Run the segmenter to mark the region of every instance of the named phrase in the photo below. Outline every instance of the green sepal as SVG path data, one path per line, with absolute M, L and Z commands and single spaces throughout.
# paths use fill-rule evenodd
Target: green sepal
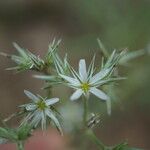
M 23 141 L 27 139 L 27 138 L 31 136 L 31 131 L 32 133 L 33 127 L 32 126 L 28 124 L 25 124 L 19 127 L 17 132 L 18 140 Z
M 15 130 L 14 130 L 10 128 L 4 128 L 0 127 L 0 137 L 6 139 L 11 140 L 9 141 L 14 141 L 18 139 L 17 135 L 16 134 Z
M 18 143 L 20 141 L 24 141 L 29 137 L 31 136 L 32 129 L 33 127 L 27 124 L 25 124 L 17 128 L 4 128 L 0 127 L 0 144 L 6 143 L 7 142 L 11 142 Z

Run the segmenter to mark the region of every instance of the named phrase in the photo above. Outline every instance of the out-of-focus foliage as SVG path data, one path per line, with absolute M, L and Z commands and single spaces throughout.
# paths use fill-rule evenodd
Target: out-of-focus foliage
M 20 141 L 24 142 L 25 140 L 31 136 L 32 128 L 33 127 L 27 124 L 25 124 L 17 128 L 11 129 L 13 128 L 4 127 L 0 127 L 0 144 L 11 142 L 15 142 L 13 143 Z

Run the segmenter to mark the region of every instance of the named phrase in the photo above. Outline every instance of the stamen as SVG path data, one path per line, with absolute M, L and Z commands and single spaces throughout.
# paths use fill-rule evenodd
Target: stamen
M 81 87 L 84 92 L 87 92 L 88 91 L 90 87 L 88 83 L 82 83 Z
M 43 110 L 47 107 L 46 103 L 42 100 L 38 102 L 37 105 L 38 109 Z

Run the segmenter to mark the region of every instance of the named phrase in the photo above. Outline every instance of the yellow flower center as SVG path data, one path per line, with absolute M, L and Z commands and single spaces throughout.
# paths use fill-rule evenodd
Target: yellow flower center
M 43 110 L 47 107 L 46 103 L 42 100 L 38 102 L 37 105 L 38 109 Z
M 81 88 L 84 92 L 87 92 L 88 91 L 90 87 L 88 83 L 82 83 Z

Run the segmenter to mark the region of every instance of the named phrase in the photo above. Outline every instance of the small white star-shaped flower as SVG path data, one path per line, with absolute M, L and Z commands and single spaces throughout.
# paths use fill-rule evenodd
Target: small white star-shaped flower
M 40 96 L 39 95 L 37 96 L 26 90 L 24 90 L 24 92 L 29 99 L 33 101 L 32 102 L 27 104 L 21 105 L 20 107 L 24 108 L 26 113 L 27 113 L 27 115 L 24 119 L 22 123 L 22 124 L 26 122 L 29 122 L 32 126 L 37 127 L 37 125 L 41 123 L 41 125 L 42 129 L 46 129 L 47 120 L 48 118 L 51 119 L 59 130 L 62 131 L 61 128 L 60 124 L 55 114 L 51 108 L 51 106 L 59 101 L 59 98 L 55 98 L 47 99 L 43 98 Z
M 67 81 L 67 85 L 70 87 L 74 88 L 76 90 L 72 95 L 70 98 L 72 101 L 78 99 L 82 94 L 88 97 L 90 93 L 94 94 L 94 95 L 103 100 L 109 100 L 109 97 L 101 90 L 96 87 L 98 87 L 108 81 L 103 79 L 110 74 L 112 70 L 112 67 L 102 69 L 101 71 L 94 75 L 93 76 L 94 70 L 94 57 L 93 59 L 87 71 L 86 67 L 86 63 L 84 59 L 81 59 L 79 62 L 79 70 L 78 74 L 73 68 L 70 68 L 70 69 L 72 73 L 73 77 L 71 77 L 61 74 L 59 74 L 63 79 Z

